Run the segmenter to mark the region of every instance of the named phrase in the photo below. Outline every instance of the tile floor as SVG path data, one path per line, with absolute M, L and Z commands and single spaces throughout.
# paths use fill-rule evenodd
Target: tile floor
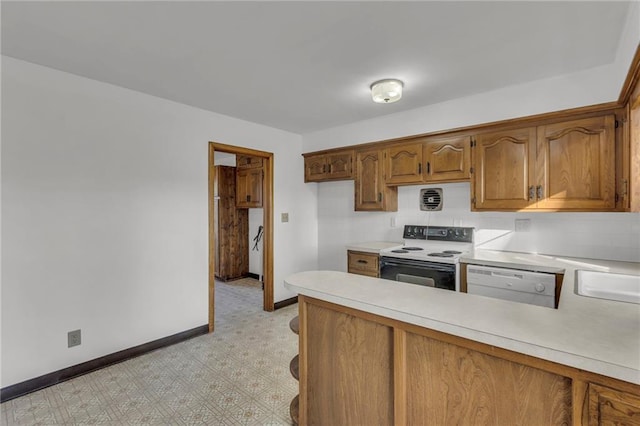
M 298 351 L 298 337 L 290 331 L 288 323 L 297 313 L 297 304 L 269 313 L 262 311 L 262 293 L 256 280 L 245 279 L 226 283 L 216 283 L 216 330 L 213 334 L 201 336 L 62 383 L 1 404 L 0 424 L 6 425 L 291 425 L 289 403 L 298 392 L 298 382 L 290 376 L 289 362 Z

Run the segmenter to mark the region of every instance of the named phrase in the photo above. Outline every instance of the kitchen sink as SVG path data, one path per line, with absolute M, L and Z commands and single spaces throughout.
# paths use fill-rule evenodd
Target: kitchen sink
M 576 270 L 577 293 L 580 295 L 590 297 L 631 303 L 640 304 L 640 276 L 623 274 L 601 272 L 586 270 Z

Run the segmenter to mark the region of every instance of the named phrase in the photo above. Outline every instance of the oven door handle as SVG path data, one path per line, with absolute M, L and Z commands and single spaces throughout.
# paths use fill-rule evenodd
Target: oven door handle
M 443 264 L 425 261 L 418 261 L 406 259 L 401 259 L 385 257 L 380 257 L 380 268 L 387 266 L 410 266 L 434 270 L 439 271 L 448 272 L 455 271 L 456 267 L 455 264 Z

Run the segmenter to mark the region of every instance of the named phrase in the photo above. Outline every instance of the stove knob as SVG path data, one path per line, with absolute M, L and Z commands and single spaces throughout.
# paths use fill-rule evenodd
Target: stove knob
M 544 284 L 540 283 L 537 283 L 535 286 L 535 288 L 536 292 L 540 293 L 544 292 L 546 288 Z

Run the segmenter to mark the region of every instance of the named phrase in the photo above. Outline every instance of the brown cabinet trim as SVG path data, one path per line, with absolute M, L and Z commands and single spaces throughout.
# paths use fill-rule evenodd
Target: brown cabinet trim
M 628 72 L 625 81 L 622 86 L 618 101 L 619 106 L 622 106 L 626 104 L 630 101 L 631 94 L 638 83 L 640 79 L 640 44 L 636 50 L 636 51 Z

